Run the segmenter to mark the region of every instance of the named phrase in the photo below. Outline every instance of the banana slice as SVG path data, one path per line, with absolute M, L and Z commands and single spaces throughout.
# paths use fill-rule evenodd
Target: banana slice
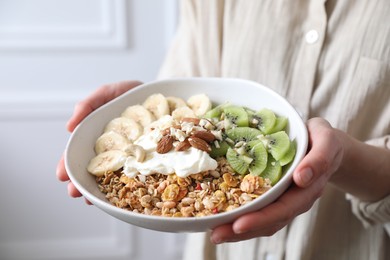
M 201 116 L 211 109 L 212 105 L 212 104 L 208 96 L 204 94 L 198 94 L 190 97 L 187 101 L 188 106 L 193 110 L 196 116 Z
M 123 117 L 131 118 L 144 127 L 146 127 L 151 123 L 156 120 L 156 119 L 152 113 L 142 105 L 134 105 L 126 108 L 121 115 Z
M 93 158 L 91 160 L 87 168 L 88 172 L 92 174 L 97 176 L 101 176 L 105 173 L 109 171 L 116 171 L 123 167 L 127 156 L 126 152 L 118 150 L 110 150 L 112 151 L 107 151 L 99 154 Z
M 108 123 L 105 128 L 104 132 L 108 132 L 112 131 L 120 134 L 129 140 L 132 141 L 136 140 L 138 137 L 142 135 L 143 131 L 143 127 L 134 120 L 130 118 L 122 117 L 117 117 L 119 118 L 115 118 Z
M 158 93 L 159 94 L 154 94 L 150 96 L 144 101 L 143 106 L 147 109 L 158 119 L 165 115 L 171 114 L 170 113 L 169 107 L 167 99 L 163 96 L 164 95 Z
M 185 101 L 182 98 L 170 96 L 168 97 L 166 97 L 170 110 L 171 115 L 172 113 L 172 112 L 178 108 L 183 107 L 187 107 L 187 105 Z
M 111 150 L 123 150 L 130 142 L 125 137 L 120 134 L 113 131 L 108 132 L 104 133 L 96 140 L 95 146 L 95 150 L 96 154 L 98 154 Z
M 183 106 L 185 107 L 180 107 L 175 109 L 172 113 L 172 118 L 178 121 L 179 121 L 184 118 L 195 118 L 196 116 L 193 110 L 187 106 Z

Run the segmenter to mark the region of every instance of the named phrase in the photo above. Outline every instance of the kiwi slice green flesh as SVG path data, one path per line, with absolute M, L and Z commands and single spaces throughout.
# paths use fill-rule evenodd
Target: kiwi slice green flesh
M 221 115 L 223 110 L 218 107 L 216 107 L 212 109 L 207 112 L 202 116 L 205 118 L 211 119 L 214 118 L 219 119 Z
M 265 108 L 260 110 L 253 114 L 249 120 L 251 124 L 257 126 L 257 127 L 262 133 L 267 134 L 271 133 L 271 131 L 274 126 L 276 121 L 276 117 L 273 111 L 269 109 Z
M 225 156 L 229 147 L 230 147 L 226 141 L 222 141 L 217 143 L 219 144 L 218 146 L 220 147 L 218 147 L 213 143 L 211 146 L 211 152 L 209 153 L 212 158 L 216 158 L 218 157 Z
M 296 151 L 296 146 L 295 142 L 291 142 L 288 150 L 284 156 L 279 160 L 280 165 L 282 166 L 286 165 L 292 161 L 294 159 Z
M 250 173 L 255 175 L 259 175 L 263 172 L 267 165 L 268 155 L 268 153 L 261 140 L 253 140 L 249 142 L 248 143 L 246 148 L 249 149 L 248 153 L 253 160 L 249 165 L 249 171 Z
M 260 175 L 260 176 L 264 178 L 268 178 L 270 181 L 272 186 L 276 184 L 280 179 L 282 175 L 282 168 L 278 161 L 277 161 L 271 156 L 269 156 L 266 168 L 265 169 Z
M 244 127 L 249 126 L 249 119 L 248 114 L 244 108 L 243 107 L 233 106 L 228 106 L 223 109 L 225 125 L 225 128 L 231 128 L 236 126 L 240 127 Z
M 289 150 L 290 144 L 291 143 L 289 137 L 285 131 L 281 131 L 265 136 L 268 141 L 268 147 L 269 151 L 275 160 L 279 161 L 287 152 Z
M 245 175 L 248 171 L 249 165 L 250 163 L 246 161 L 244 157 L 238 153 L 232 148 L 228 148 L 226 155 L 226 158 L 228 162 L 235 172 L 236 172 L 243 175 L 244 173 Z
M 274 133 L 280 131 L 285 130 L 286 126 L 287 126 L 288 120 L 286 117 L 280 116 L 281 117 L 276 117 L 276 119 L 275 123 L 273 127 L 270 131 L 270 133 Z
M 214 118 L 219 120 L 221 117 L 223 111 L 225 107 L 229 106 L 228 102 L 217 106 L 205 113 L 203 116 L 205 118 L 213 119 Z
M 251 118 L 256 112 L 255 110 L 245 107 L 244 108 L 244 109 L 247 113 L 250 120 Z M 250 121 L 249 124 L 251 125 Z
M 262 134 L 260 130 L 254 128 L 248 127 L 235 127 L 237 128 L 229 129 L 226 132 L 227 137 L 233 141 L 235 143 L 242 141 L 247 142 L 257 139 L 258 136 Z

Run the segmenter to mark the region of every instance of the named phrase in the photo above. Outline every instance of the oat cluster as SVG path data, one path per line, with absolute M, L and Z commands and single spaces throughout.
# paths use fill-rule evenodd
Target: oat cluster
M 198 217 L 211 215 L 232 210 L 253 200 L 271 188 L 269 181 L 258 176 L 252 175 L 240 175 L 235 173 L 228 164 L 225 158 L 222 157 L 217 159 L 218 163 L 218 169 L 191 175 L 185 178 L 181 178 L 174 174 L 169 175 L 155 174 L 148 176 L 144 176 L 140 175 L 135 178 L 129 178 L 120 171 L 114 172 L 108 172 L 101 176 L 96 177 L 100 190 L 106 194 L 106 198 L 114 205 L 120 208 L 139 213 L 150 215 L 172 217 Z

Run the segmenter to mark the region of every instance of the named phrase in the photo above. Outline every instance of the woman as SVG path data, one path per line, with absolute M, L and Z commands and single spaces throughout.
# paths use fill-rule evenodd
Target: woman
M 306 118 L 310 138 L 309 151 L 293 174 L 294 183 L 286 193 L 268 207 L 241 217 L 231 224 L 223 225 L 206 234 L 190 234 L 185 257 L 189 259 L 317 259 L 390 259 L 390 60 L 390 2 L 385 0 L 373 1 L 364 0 L 360 1 L 312 0 L 301 1 L 215 0 L 186 0 L 181 2 L 181 19 L 177 34 L 160 73 L 160 78 L 196 76 L 237 77 L 257 81 L 272 88 L 288 99 Z M 104 86 L 78 105 L 68 125 L 70 132 L 89 113 L 109 100 L 136 86 L 140 82 L 122 82 L 116 84 Z M 68 179 L 61 159 L 57 173 L 61 181 Z M 70 196 L 81 196 L 70 182 L 69 190 Z

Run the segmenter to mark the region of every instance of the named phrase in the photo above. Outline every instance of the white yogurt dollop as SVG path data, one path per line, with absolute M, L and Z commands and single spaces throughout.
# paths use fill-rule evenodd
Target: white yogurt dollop
M 154 151 L 148 154 L 144 162 L 137 162 L 135 157 L 128 157 L 124 166 L 124 173 L 129 177 L 135 177 L 139 173 L 143 175 L 150 175 L 155 173 L 166 174 L 166 175 L 174 173 L 178 176 L 183 178 L 196 173 L 209 170 L 214 170 L 217 166 L 217 162 L 213 159 L 205 152 L 191 147 L 187 151 L 177 152 L 173 150 L 164 154 L 160 154 Z
M 157 134 L 159 130 L 156 130 L 142 136 L 137 140 L 134 143 L 143 147 L 146 152 L 146 157 L 143 162 L 139 162 L 132 156 L 128 157 L 124 165 L 123 172 L 129 177 L 134 177 L 138 174 L 147 175 L 158 173 L 167 175 L 174 173 L 178 176 L 183 178 L 187 176 L 209 170 L 213 170 L 217 168 L 217 161 L 210 157 L 208 153 L 192 147 L 185 151 L 176 151 L 173 149 L 167 153 L 163 154 L 157 153 L 156 150 L 157 144 L 155 140 Z

